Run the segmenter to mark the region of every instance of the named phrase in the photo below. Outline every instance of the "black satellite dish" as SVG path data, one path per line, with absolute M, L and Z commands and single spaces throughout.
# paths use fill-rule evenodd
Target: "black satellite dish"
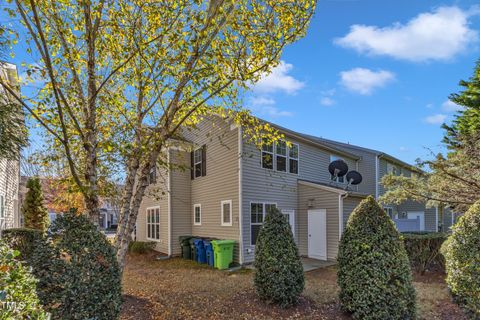
M 362 176 L 358 171 L 352 170 L 347 173 L 346 178 L 347 182 L 352 185 L 357 185 L 361 183 L 362 181 Z
M 348 171 L 348 166 L 343 160 L 339 159 L 331 162 L 328 167 L 328 169 L 331 175 L 335 177 L 343 177 Z

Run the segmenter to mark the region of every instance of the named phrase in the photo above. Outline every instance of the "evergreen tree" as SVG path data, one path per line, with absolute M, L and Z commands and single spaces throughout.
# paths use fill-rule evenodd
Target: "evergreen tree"
M 338 256 L 338 283 L 340 287 L 340 299 L 343 307 L 346 311 L 351 312 L 354 319 L 415 319 L 416 312 L 415 299 L 415 291 L 413 286 L 409 260 L 402 239 L 393 222 L 371 196 L 361 202 L 352 213 L 348 221 L 347 226 L 341 240 Z
M 278 209 L 273 209 L 267 215 L 263 226 L 261 230 L 256 243 L 255 260 L 255 273 L 254 282 L 256 290 L 261 299 L 270 303 L 276 303 L 283 307 L 288 307 L 296 303 L 304 288 L 304 275 L 303 268 L 290 226 L 286 219 Z
M 48 226 L 49 219 L 48 215 L 48 211 L 44 204 L 44 199 L 40 181 L 39 177 L 33 177 L 28 180 L 27 185 L 28 190 L 22 209 L 22 211 L 24 218 L 25 227 L 27 228 L 40 230 L 43 232 L 47 230 Z

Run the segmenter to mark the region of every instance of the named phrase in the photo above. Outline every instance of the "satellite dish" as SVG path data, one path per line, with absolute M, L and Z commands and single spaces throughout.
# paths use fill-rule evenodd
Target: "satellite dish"
M 362 176 L 358 171 L 352 170 L 353 171 L 349 171 L 346 176 L 347 182 L 352 185 L 357 185 L 361 183 L 362 181 Z
M 328 169 L 331 175 L 335 177 L 343 177 L 348 171 L 348 166 L 343 160 L 339 159 L 339 160 L 332 161 L 329 165 Z

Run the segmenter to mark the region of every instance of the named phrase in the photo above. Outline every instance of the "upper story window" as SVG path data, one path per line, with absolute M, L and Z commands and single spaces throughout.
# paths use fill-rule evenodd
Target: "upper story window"
M 388 174 L 399 175 L 400 173 L 400 171 L 398 167 L 390 163 L 387 163 L 387 172 Z
M 151 168 L 150 171 L 148 179 L 149 179 L 149 184 L 153 184 L 156 183 L 156 166 L 155 166 Z
M 291 143 L 290 148 L 285 141 L 277 141 L 277 142 L 269 144 L 265 142 L 262 146 L 262 168 L 274 170 L 281 172 L 289 172 L 294 174 L 298 174 L 299 149 L 299 145 Z
M 345 176 L 340 177 L 336 177 L 332 175 L 331 176 L 331 180 L 340 183 L 345 183 Z M 334 155 L 330 155 L 330 162 L 332 162 L 338 160 L 343 160 L 344 162 L 344 159 L 340 157 Z
M 194 179 L 206 175 L 206 145 L 201 146 L 203 147 L 197 149 L 192 152 L 191 153 L 191 179 Z

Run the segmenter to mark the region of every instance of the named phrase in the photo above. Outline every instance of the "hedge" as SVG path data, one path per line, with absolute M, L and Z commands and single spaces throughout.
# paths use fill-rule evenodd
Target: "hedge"
M 12 248 L 20 252 L 19 258 L 25 260 L 31 256 L 36 241 L 42 238 L 43 234 L 42 231 L 36 229 L 22 228 L 15 228 L 11 229 L 7 229 L 3 231 L 2 236 L 5 242 Z
M 405 246 L 412 268 L 418 272 L 423 273 L 428 270 L 445 271 L 445 261 L 443 256 L 440 251 L 443 243 L 448 237 L 447 233 L 425 232 L 420 232 L 416 233 L 412 232 L 403 233 L 403 237 Z
M 340 289 L 340 300 L 343 309 L 351 313 L 354 319 L 416 319 L 416 298 L 408 257 L 402 239 L 393 222 L 371 196 L 359 203 L 351 214 L 340 242 L 338 257 L 338 282 Z
M 445 255 L 447 276 L 446 282 L 456 302 L 466 310 L 471 319 L 480 319 L 480 200 L 462 216 L 452 228 L 452 234 L 444 244 L 441 252 Z
M 129 243 L 129 247 L 128 248 L 129 252 L 139 254 L 144 254 L 149 252 L 153 250 L 155 246 L 155 243 L 153 242 L 152 242 L 133 241 Z

